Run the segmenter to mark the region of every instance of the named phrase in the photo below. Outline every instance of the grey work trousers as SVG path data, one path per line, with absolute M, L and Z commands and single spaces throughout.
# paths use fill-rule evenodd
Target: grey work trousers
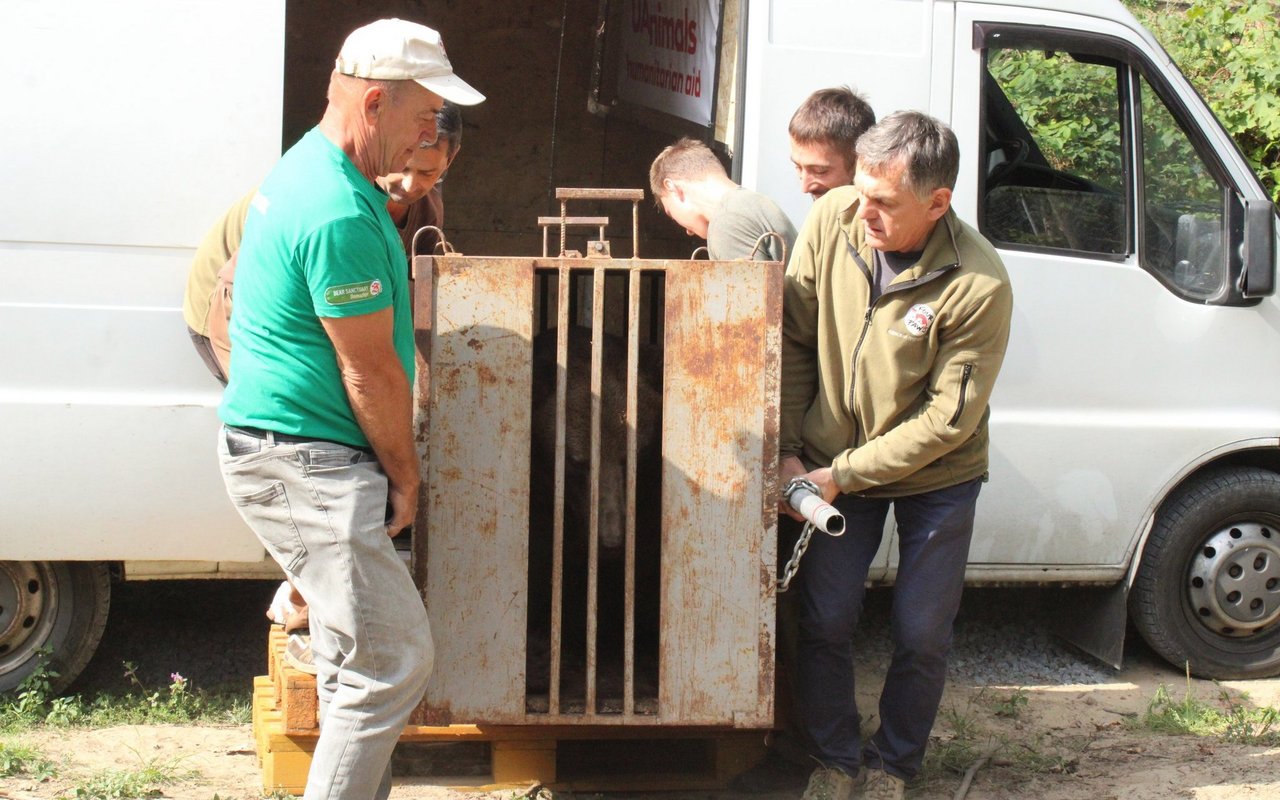
M 243 518 L 297 587 L 310 607 L 311 640 L 320 700 L 320 732 L 307 780 L 305 800 L 382 800 L 390 791 L 390 757 L 408 718 L 422 697 L 433 664 L 433 644 L 425 608 L 409 573 L 385 532 L 388 481 L 375 457 L 366 451 L 330 442 L 281 442 L 269 434 L 264 439 L 225 427 L 220 430 L 218 452 L 227 491 Z

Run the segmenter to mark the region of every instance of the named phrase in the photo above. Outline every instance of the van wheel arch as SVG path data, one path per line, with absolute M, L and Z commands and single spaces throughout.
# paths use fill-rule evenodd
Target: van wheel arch
M 1129 595 L 1129 615 L 1145 641 L 1164 659 L 1203 678 L 1227 679 L 1268 677 L 1280 674 L 1280 473 L 1254 466 L 1216 465 L 1189 478 L 1163 502 L 1157 514 Z
M 61 693 L 78 677 L 96 650 L 105 629 L 110 603 L 111 576 L 108 564 L 96 562 L 45 561 L 0 561 L 0 693 L 15 690 L 46 661 L 44 654 L 49 653 L 46 668 L 50 675 L 50 689 L 53 694 Z

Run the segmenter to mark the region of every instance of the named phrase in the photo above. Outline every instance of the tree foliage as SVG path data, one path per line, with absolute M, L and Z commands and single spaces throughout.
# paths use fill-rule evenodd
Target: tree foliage
M 1280 0 L 1192 0 L 1188 2 L 1163 2 L 1159 0 L 1123 0 L 1162 45 L 1221 120 L 1264 183 L 1274 200 L 1280 201 L 1280 44 Z

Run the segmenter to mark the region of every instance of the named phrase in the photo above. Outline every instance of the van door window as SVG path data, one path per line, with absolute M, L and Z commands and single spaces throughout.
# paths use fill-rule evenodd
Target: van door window
M 1121 257 L 1128 249 L 1124 156 L 1126 136 L 1123 121 L 1123 97 L 1128 73 L 1117 62 L 1056 51 L 991 47 L 987 51 L 987 71 L 984 77 L 986 148 L 982 232 L 997 243 L 1023 248 L 1065 250 Z
M 1146 79 L 1142 78 L 1140 82 L 1142 131 L 1142 175 L 1144 232 L 1141 255 L 1143 264 L 1157 276 L 1177 290 L 1195 299 L 1207 299 L 1219 292 L 1226 268 L 1224 245 L 1226 239 L 1225 214 L 1226 190 L 1214 176 L 1170 111 Z
M 1128 43 L 1105 36 L 1061 29 L 979 23 L 976 28 L 983 44 L 982 121 L 985 160 L 980 167 L 979 225 L 983 233 L 1001 248 L 1062 253 L 1138 265 L 1179 297 L 1196 303 L 1231 304 L 1241 302 L 1230 243 L 1240 235 L 1235 193 L 1209 142 L 1196 134 L 1191 118 L 1160 71 Z

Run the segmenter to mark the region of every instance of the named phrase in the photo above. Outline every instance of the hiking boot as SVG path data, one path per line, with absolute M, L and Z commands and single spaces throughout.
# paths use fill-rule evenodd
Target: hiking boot
M 862 774 L 860 797 L 866 800 L 902 800 L 905 796 L 905 780 L 879 769 L 863 769 Z
M 854 778 L 837 769 L 820 766 L 811 773 L 807 787 L 801 800 L 852 800 L 855 783 Z

